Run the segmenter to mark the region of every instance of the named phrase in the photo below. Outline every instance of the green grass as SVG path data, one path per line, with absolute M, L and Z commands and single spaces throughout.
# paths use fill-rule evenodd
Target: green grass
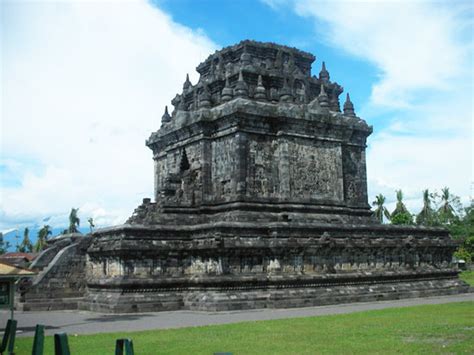
M 263 354 L 366 353 L 380 354 L 395 353 L 437 353 L 474 354 L 474 301 L 438 305 L 429 305 L 372 311 L 340 315 L 251 322 L 223 325 L 137 332 L 68 336 L 72 355 L 114 354 L 114 343 L 116 338 L 127 337 L 133 339 L 136 354 L 210 354 L 227 351 L 236 354 Z M 17 338 L 17 354 L 31 354 L 32 338 Z M 45 343 L 45 354 L 53 354 L 53 340 L 48 336 Z
M 472 286 L 474 286 L 474 271 L 463 271 L 460 275 L 459 274 L 460 278 Z

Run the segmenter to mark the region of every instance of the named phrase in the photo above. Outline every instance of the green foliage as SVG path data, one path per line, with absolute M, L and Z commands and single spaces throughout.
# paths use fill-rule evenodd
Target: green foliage
M 18 250 L 19 252 L 30 253 L 33 251 L 33 246 L 29 238 L 29 229 L 27 228 L 24 229 L 23 239 L 21 243 L 18 247 Z
M 461 244 L 456 253 L 455 256 L 463 259 L 467 262 L 474 262 L 474 201 L 471 201 L 471 205 L 464 209 L 464 213 L 460 215 L 462 216 L 451 220 L 449 224 L 446 224 L 446 226 L 449 230 L 453 238 L 461 242 Z
M 69 224 L 68 233 L 77 233 L 79 232 L 78 228 L 80 224 L 80 220 L 78 216 L 78 212 L 79 208 L 72 208 L 70 213 L 69 216 Z
M 371 204 L 378 207 L 373 212 L 374 215 L 380 223 L 384 223 L 383 222 L 384 215 L 387 220 L 390 220 L 390 214 L 388 210 L 384 205 L 386 198 L 381 194 L 380 194 L 376 196 L 375 201 Z
M 34 248 L 35 252 L 39 252 L 43 250 L 46 247 L 48 236 L 52 234 L 52 233 L 51 229 L 49 225 L 44 225 L 38 232 L 37 242 L 35 244 Z
M 474 302 L 455 303 L 386 309 L 347 314 L 239 323 L 231 324 L 133 332 L 129 331 L 105 334 L 78 335 L 69 337 L 69 345 L 72 354 L 81 355 L 109 354 L 113 352 L 116 338 L 132 338 L 136 354 L 212 354 L 218 352 L 231 352 L 235 354 L 424 354 L 474 354 L 474 346 L 472 330 L 474 326 Z M 18 337 L 16 353 L 21 354 L 31 353 L 33 339 L 29 337 Z M 54 348 L 52 335 L 45 338 L 45 354 L 54 354 Z
M 472 235 L 462 240 L 462 243 L 456 252 L 455 255 L 457 258 L 462 259 L 469 263 L 474 261 L 474 235 Z
M 473 286 L 474 288 L 474 271 L 466 271 L 468 270 L 461 272 L 459 275 L 460 278 L 471 286 Z
M 405 212 L 400 212 L 394 215 L 392 215 L 391 222 L 392 224 L 397 225 L 413 225 L 413 216 L 407 211 Z
M 460 247 L 459 247 L 453 255 L 456 258 L 459 260 L 463 260 L 467 262 L 471 262 L 471 258 L 472 258 L 471 254 L 462 246 Z
M 448 227 L 452 236 L 456 239 L 460 240 L 464 240 L 470 236 L 474 236 L 474 201 L 471 201 L 471 205 L 464 209 L 464 213 L 458 218 L 451 223 Z

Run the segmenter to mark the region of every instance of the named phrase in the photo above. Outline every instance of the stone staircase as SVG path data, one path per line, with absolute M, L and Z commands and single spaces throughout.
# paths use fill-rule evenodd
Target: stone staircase
M 16 309 L 26 311 L 66 310 L 77 309 L 79 303 L 83 298 L 86 287 L 85 276 L 86 251 L 92 238 L 88 235 L 74 234 L 70 234 L 60 236 L 52 240 L 49 247 L 40 254 L 30 268 L 40 272 L 29 283 L 20 283 L 17 292 L 17 298 Z

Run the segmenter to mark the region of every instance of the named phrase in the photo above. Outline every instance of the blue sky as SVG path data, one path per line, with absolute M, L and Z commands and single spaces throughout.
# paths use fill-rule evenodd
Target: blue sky
M 188 71 L 194 83 L 198 78 L 195 67 L 213 51 L 246 39 L 277 42 L 309 51 L 317 57 L 312 72 L 317 75 L 324 59 L 331 76 L 350 93 L 358 115 L 375 127 L 368 143 L 368 171 L 370 203 L 376 193 L 385 193 L 391 208 L 395 189 L 402 188 L 409 206 L 415 214 L 421 203 L 421 189 L 435 190 L 447 186 L 467 204 L 472 193 L 473 43 L 473 6 L 467 1 L 377 1 L 242 0 L 238 1 L 197 0 L 111 1 L 6 1 L 1 1 L 1 92 L 0 231 L 43 224 L 45 217 L 52 226 L 65 226 L 70 207 L 78 207 L 82 220 L 93 217 L 99 227 L 123 223 L 143 197 L 152 196 L 153 176 L 151 153 L 143 143 L 150 133 L 158 128 L 163 109 L 180 89 Z

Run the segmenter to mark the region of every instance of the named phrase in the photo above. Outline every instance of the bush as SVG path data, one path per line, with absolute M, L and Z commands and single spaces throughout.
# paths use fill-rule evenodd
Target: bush
M 408 212 L 400 212 L 396 214 L 391 218 L 391 223 L 395 225 L 413 225 L 413 216 Z

